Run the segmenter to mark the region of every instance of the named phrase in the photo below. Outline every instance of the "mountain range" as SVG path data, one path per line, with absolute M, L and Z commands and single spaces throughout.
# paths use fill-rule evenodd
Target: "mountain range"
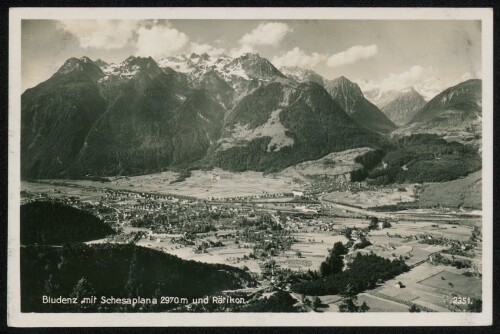
M 149 57 L 130 57 L 118 64 L 109 64 L 101 60 L 93 61 L 86 57 L 68 59 L 52 77 L 22 94 L 21 174 L 23 178 L 49 178 L 141 174 L 173 168 L 203 167 L 216 166 L 231 170 L 275 171 L 306 160 L 317 159 L 329 153 L 357 147 L 384 147 L 388 143 L 384 135 L 397 127 L 380 109 L 365 98 L 358 85 L 343 77 L 329 81 L 309 69 L 293 68 L 278 69 L 266 59 L 256 54 L 246 54 L 236 58 L 227 56 L 211 57 L 206 54 L 163 58 L 157 61 Z
M 400 92 L 394 96 L 393 100 L 384 105 L 381 109 L 387 116 L 390 119 L 397 125 L 400 126 L 407 124 L 415 115 L 426 103 L 425 99 L 413 88 L 409 88 Z

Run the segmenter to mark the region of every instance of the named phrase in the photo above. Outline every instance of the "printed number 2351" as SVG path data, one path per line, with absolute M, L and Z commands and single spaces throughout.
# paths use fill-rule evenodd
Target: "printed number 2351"
M 470 297 L 453 297 L 452 302 L 452 304 L 471 304 L 472 302 Z

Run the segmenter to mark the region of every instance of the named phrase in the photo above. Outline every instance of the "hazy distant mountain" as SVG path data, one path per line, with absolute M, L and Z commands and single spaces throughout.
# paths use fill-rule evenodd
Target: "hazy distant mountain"
M 390 102 L 385 105 L 381 109 L 387 116 L 391 121 L 400 126 L 404 125 L 410 121 L 413 117 L 426 103 L 423 97 L 416 91 L 412 88 L 410 88 L 405 90 L 400 93 Z
M 301 83 L 284 75 L 266 59 L 254 54 L 233 58 L 223 55 L 219 57 L 193 54 L 189 56 L 170 57 L 157 62 L 150 57 L 130 57 L 118 64 L 108 64 L 100 60 L 95 62 L 86 57 L 69 59 L 49 80 L 25 92 L 22 97 L 22 177 L 46 178 L 71 176 L 136 174 L 159 171 L 172 166 L 187 167 L 193 164 L 208 164 L 236 170 L 276 170 L 304 160 L 319 158 L 331 152 L 364 146 L 384 146 L 384 138 L 358 125 L 365 118 L 365 127 L 385 130 L 393 127 L 392 123 L 385 124 L 373 108 L 356 90 L 354 105 L 337 103 L 322 86 L 314 82 Z M 338 93 L 347 98 L 351 98 L 351 90 L 342 86 Z
M 375 83 L 364 80 L 357 81 L 364 95 L 368 100 L 376 105 L 381 109 L 396 98 L 401 93 L 408 88 L 401 89 L 397 88 L 390 89 L 384 86 L 384 83 Z M 420 82 L 412 85 L 413 89 L 417 92 L 427 101 L 431 100 L 434 97 L 448 87 L 442 80 L 436 77 L 430 77 L 424 79 Z
M 382 91 L 378 89 L 373 89 L 369 90 L 364 90 L 363 93 L 366 98 L 380 109 L 381 109 L 386 105 L 391 102 L 395 99 L 401 94 L 401 90 L 392 90 Z
M 372 103 L 365 98 L 359 86 L 343 76 L 325 83 L 325 88 L 335 101 L 340 104 L 343 109 L 356 121 L 367 128 L 380 132 L 390 132 L 396 128 L 395 124 L 381 111 Z

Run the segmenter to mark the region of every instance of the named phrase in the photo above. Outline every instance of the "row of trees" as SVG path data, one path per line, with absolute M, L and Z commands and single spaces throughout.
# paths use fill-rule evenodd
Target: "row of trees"
M 359 252 L 348 266 L 346 270 L 328 275 L 317 279 L 313 279 L 300 282 L 293 285 L 292 289 L 297 292 L 309 295 L 314 295 L 341 294 L 346 292 L 349 285 L 353 293 L 359 293 L 367 289 L 371 289 L 375 287 L 377 283 L 388 280 L 400 274 L 409 270 L 409 267 L 400 259 L 389 260 L 378 256 L 373 253 L 362 255 Z

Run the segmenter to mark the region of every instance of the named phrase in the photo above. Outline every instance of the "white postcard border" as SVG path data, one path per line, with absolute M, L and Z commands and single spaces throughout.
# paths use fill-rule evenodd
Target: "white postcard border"
M 9 27 L 9 72 L 8 187 L 8 274 L 7 288 L 8 302 L 7 309 L 8 325 L 18 327 L 93 327 L 110 326 L 119 327 L 150 326 L 429 326 L 476 326 L 492 324 L 493 258 L 493 32 L 493 10 L 489 8 L 54 8 L 11 8 Z M 291 314 L 271 313 L 99 313 L 84 314 L 64 313 L 20 313 L 20 240 L 19 236 L 20 194 L 20 128 L 21 64 L 21 19 L 60 19 L 259 19 L 327 19 L 366 20 L 482 20 L 483 138 L 483 265 L 482 293 L 483 309 L 481 313 L 372 313 L 295 313 Z

